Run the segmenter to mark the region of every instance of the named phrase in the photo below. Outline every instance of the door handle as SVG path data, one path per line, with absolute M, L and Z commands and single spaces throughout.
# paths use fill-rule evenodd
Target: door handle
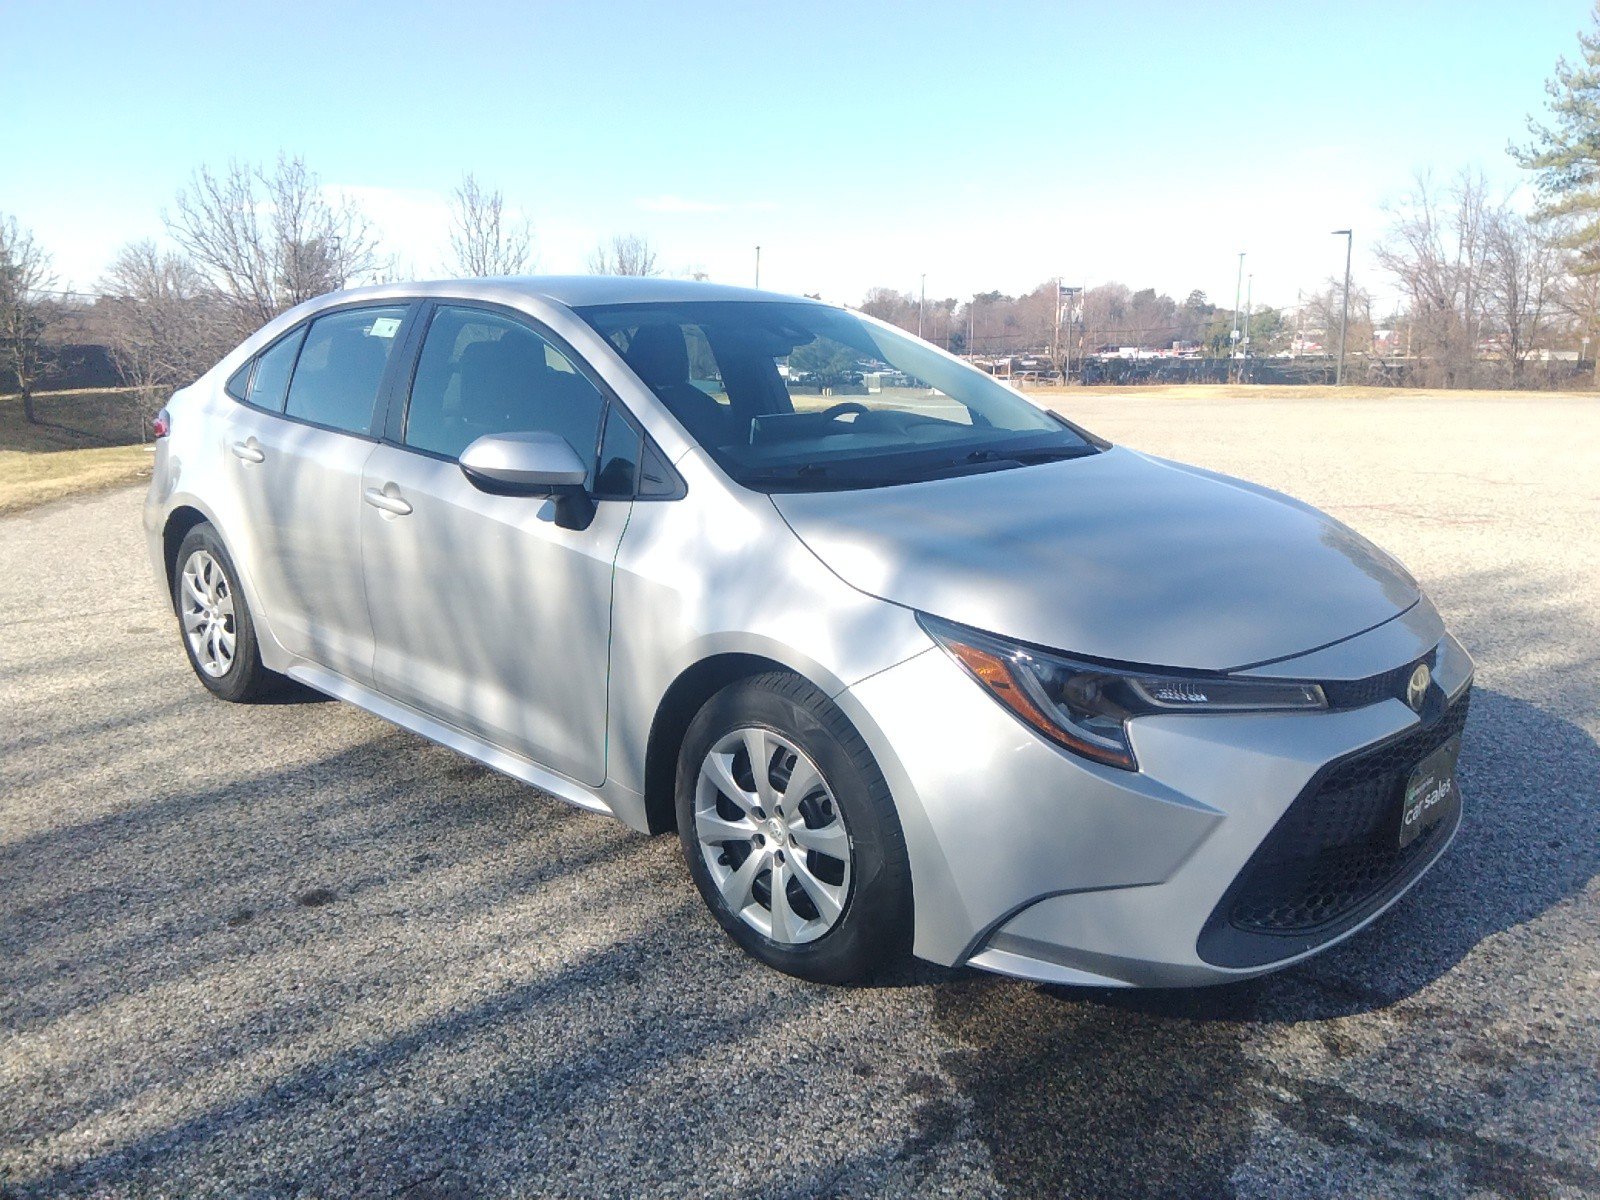
M 249 440 L 231 443 L 231 451 L 236 457 L 248 463 L 262 463 L 266 456 L 252 436 Z
M 412 506 L 398 494 L 391 494 L 389 491 L 373 487 L 364 489 L 363 496 L 365 502 L 386 513 L 394 515 L 407 515 L 413 511 Z M 388 487 L 394 487 L 391 483 Z

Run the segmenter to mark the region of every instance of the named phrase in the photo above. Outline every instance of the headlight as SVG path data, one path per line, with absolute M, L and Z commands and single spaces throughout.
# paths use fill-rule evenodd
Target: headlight
M 1064 748 L 1100 763 L 1130 770 L 1138 769 L 1125 728 L 1129 719 L 1138 715 L 1179 712 L 1257 712 L 1325 709 L 1328 703 L 1318 683 L 1268 681 L 1205 674 L 1167 675 L 1082 662 L 920 614 L 921 625 L 990 695 L 1036 732 Z

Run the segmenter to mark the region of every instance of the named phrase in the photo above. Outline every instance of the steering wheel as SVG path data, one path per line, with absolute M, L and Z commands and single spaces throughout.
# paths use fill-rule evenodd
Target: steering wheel
M 848 413 L 854 413 L 860 415 L 868 414 L 872 411 L 867 405 L 856 401 L 845 401 L 833 405 L 823 410 L 822 415 L 831 420 L 836 420 Z

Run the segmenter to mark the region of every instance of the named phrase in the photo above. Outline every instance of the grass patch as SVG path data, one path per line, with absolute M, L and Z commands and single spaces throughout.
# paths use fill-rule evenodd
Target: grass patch
M 70 450 L 24 452 L 0 449 L 0 516 L 21 511 L 49 501 L 147 479 L 151 472 L 153 455 L 147 445 L 129 445 Z
M 53 500 L 134 482 L 149 476 L 152 456 L 149 449 L 148 404 L 132 389 L 90 389 L 35 395 L 36 424 L 26 421 L 19 396 L 0 397 L 0 515 L 17 512 Z
M 151 439 L 147 422 L 157 405 L 141 399 L 136 389 L 112 388 L 37 393 L 34 406 L 38 421 L 30 424 L 25 418 L 20 397 L 14 395 L 0 396 L 0 451 L 38 452 L 137 444 Z

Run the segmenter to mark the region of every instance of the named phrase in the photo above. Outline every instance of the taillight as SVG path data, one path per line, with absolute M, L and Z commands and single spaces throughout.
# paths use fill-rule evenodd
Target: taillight
M 171 419 L 168 410 L 163 407 L 150 419 L 151 426 L 156 438 L 163 438 L 169 435 L 171 427 Z

